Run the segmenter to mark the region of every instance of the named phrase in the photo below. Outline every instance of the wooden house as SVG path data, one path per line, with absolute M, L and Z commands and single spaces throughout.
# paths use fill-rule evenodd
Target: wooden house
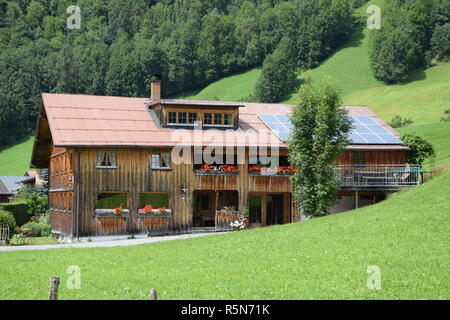
M 31 163 L 34 168 L 49 168 L 49 212 L 54 233 L 73 238 L 111 235 L 189 233 L 198 230 L 226 230 L 238 211 L 248 210 L 252 227 L 295 222 L 303 218 L 293 200 L 287 156 L 286 131 L 290 128 L 285 120 L 292 110 L 293 105 L 236 102 L 175 100 L 160 98 L 160 81 L 151 83 L 151 98 L 139 98 L 43 93 Z M 406 163 L 406 148 L 398 139 L 398 134 L 365 106 L 344 106 L 358 124 L 358 130 L 352 133 L 354 141 L 337 160 L 336 171 L 341 187 L 331 212 L 339 212 L 382 200 L 390 192 L 419 183 L 418 178 Z M 267 164 L 267 157 L 277 160 L 277 165 Z

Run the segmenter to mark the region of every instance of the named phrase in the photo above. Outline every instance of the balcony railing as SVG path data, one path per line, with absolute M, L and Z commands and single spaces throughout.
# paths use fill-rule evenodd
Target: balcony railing
M 352 166 L 340 165 L 335 167 L 336 176 L 341 187 L 358 188 L 401 188 L 420 184 L 424 179 L 425 172 L 418 166 L 402 165 L 378 165 Z

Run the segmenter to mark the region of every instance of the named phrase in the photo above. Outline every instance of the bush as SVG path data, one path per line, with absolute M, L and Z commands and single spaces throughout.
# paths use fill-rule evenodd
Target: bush
M 48 199 L 45 195 L 45 197 L 41 197 L 36 194 L 32 194 L 28 200 L 27 199 L 28 209 L 28 214 L 33 215 L 38 215 L 45 214 L 47 211 L 48 203 Z
M 410 118 L 403 118 L 399 115 L 397 115 L 392 118 L 390 123 L 391 127 L 395 128 L 404 127 L 412 124 L 415 122 Z
M 46 223 L 36 222 L 32 221 L 22 226 L 22 228 L 27 229 L 31 229 L 32 231 L 32 235 L 38 237 L 47 237 L 51 235 L 51 225 L 50 225 Z
M 9 239 L 7 239 L 7 242 L 10 242 L 9 241 L 15 233 L 16 227 L 17 227 L 16 222 L 13 216 L 10 212 L 4 211 L 0 211 L 0 226 L 8 226 L 9 228 Z
M 28 222 L 31 216 L 27 213 L 28 207 L 27 203 L 23 202 L 13 202 L 11 203 L 4 203 L 0 204 L 0 210 L 3 210 L 12 213 L 16 222 L 19 226 L 24 224 Z
M 421 136 L 413 133 L 406 133 L 401 136 L 401 139 L 404 144 L 410 148 L 407 153 L 407 162 L 410 164 L 422 166 L 425 160 L 435 156 L 435 151 L 431 143 Z

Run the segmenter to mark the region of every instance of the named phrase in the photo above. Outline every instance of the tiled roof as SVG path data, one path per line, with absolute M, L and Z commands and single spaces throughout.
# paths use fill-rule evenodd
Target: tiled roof
M 121 97 L 44 93 L 42 97 L 50 128 L 54 145 L 59 147 L 94 146 L 153 147 L 169 147 L 180 144 L 192 146 L 199 145 L 214 145 L 214 141 L 239 141 L 239 146 L 261 146 L 266 145 L 282 147 L 287 145 L 275 136 L 257 116 L 257 114 L 290 114 L 294 106 L 287 104 L 254 103 L 242 102 L 215 102 L 211 101 L 161 100 L 166 104 L 177 103 L 203 105 L 217 105 L 242 106 L 239 110 L 239 129 L 234 131 L 228 130 L 204 130 L 200 140 L 194 131 L 160 127 L 155 114 L 148 106 L 153 104 L 146 98 L 133 98 Z M 344 107 L 348 110 L 350 115 L 366 115 L 377 118 L 377 121 L 384 123 L 369 108 L 362 106 Z M 266 141 L 254 140 L 254 134 L 255 130 L 269 133 Z M 402 148 L 402 146 L 391 146 L 385 145 L 377 148 Z M 398 135 L 393 129 L 386 125 L 393 134 Z M 228 144 L 221 142 L 220 146 Z M 354 145 L 349 147 L 358 147 Z
M 7 189 L 7 188 L 1 179 L 0 180 L 0 195 L 12 195 L 12 192 Z
M 21 188 L 21 183 L 24 182 L 28 181 L 31 179 L 35 179 L 34 177 L 18 176 L 0 176 L 0 180 L 1 180 L 3 184 L 10 193 L 12 193 L 16 191 Z

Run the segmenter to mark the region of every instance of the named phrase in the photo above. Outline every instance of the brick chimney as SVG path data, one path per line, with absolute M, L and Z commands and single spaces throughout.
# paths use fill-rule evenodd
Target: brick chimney
M 159 101 L 161 98 L 161 81 L 159 76 L 155 75 L 152 80 L 151 83 L 151 93 L 150 98 L 151 96 L 151 101 Z

